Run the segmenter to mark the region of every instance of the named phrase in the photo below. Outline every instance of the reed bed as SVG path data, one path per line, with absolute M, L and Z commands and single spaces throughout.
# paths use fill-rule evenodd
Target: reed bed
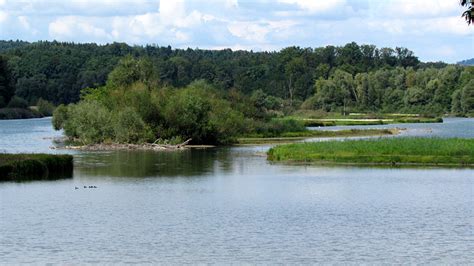
M 73 157 L 70 155 L 37 154 L 36 154 L 0 154 L 0 181 L 11 181 L 34 180 L 43 180 L 63 178 L 72 176 L 73 166 Z
M 474 139 L 470 139 L 452 138 L 448 139 L 436 138 L 382 138 L 378 139 L 334 141 L 311 143 L 301 143 L 276 146 L 268 151 L 268 159 L 274 161 L 303 162 L 309 163 L 362 164 L 417 165 L 435 165 L 474 166 Z

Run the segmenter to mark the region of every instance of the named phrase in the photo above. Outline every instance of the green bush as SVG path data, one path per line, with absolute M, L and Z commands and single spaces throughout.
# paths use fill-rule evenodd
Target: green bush
M 268 122 L 258 121 L 254 122 L 254 127 L 251 131 L 263 137 L 276 137 L 280 136 L 284 133 L 289 132 L 302 132 L 307 130 L 303 122 L 293 119 L 273 119 Z
M 53 113 L 55 109 L 55 106 L 51 103 L 47 101 L 40 98 L 37 103 L 38 112 L 42 115 L 45 116 L 52 116 Z
M 120 143 L 133 143 L 144 142 L 151 139 L 152 137 L 150 130 L 136 111 L 131 108 L 126 108 L 118 113 L 114 120 L 114 126 L 115 140 Z
M 68 119 L 68 107 L 62 104 L 61 104 L 54 110 L 53 115 L 52 121 L 53 127 L 56 131 L 57 130 L 63 129 L 65 124 Z
M 102 105 L 96 102 L 83 101 L 77 104 L 70 105 L 67 114 L 68 118 L 64 125 L 64 129 L 67 136 L 78 138 L 83 144 L 101 143 L 105 141 L 114 139 L 114 132 L 112 120 L 112 113 Z

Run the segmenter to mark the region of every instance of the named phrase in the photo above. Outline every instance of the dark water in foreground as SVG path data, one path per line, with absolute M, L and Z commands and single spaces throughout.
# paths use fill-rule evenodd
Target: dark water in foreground
M 472 263 L 474 257 L 474 169 L 421 169 L 296 166 L 270 164 L 260 153 L 266 150 L 267 146 L 210 149 L 160 153 L 146 152 L 119 152 L 77 153 L 75 159 L 75 173 L 72 179 L 47 182 L 0 183 L 0 263 L 128 263 L 278 263 L 310 263 L 323 262 L 346 263 Z M 24 151 L 47 152 L 52 140 L 42 138 L 58 135 L 51 129 L 48 118 L 19 121 L 0 121 L 0 150 L 15 152 Z M 432 135 L 473 137 L 472 127 L 474 120 L 448 120 L 446 124 L 434 125 L 431 130 Z M 428 130 L 430 124 L 424 124 L 412 130 Z M 97 189 L 83 189 L 84 185 L 96 185 Z

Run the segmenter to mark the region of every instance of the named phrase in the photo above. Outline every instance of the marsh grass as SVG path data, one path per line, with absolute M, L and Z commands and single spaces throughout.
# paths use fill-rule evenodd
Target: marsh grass
M 73 157 L 70 155 L 35 154 L 34 154 L 0 154 L 0 181 L 11 181 L 34 180 L 45 180 L 63 178 L 72 176 L 73 166 Z
M 347 130 L 328 131 L 316 130 L 308 130 L 297 132 L 284 132 L 280 134 L 276 137 L 267 137 L 264 135 L 254 135 L 238 139 L 238 144 L 253 144 L 276 143 L 286 143 L 294 141 L 302 140 L 308 138 L 340 137 L 372 136 L 381 135 L 394 135 L 399 133 L 399 129 L 349 129 Z
M 382 139 L 333 141 L 313 143 L 304 143 L 281 145 L 273 148 L 268 151 L 268 159 L 274 161 L 280 161 L 318 163 L 353 164 L 377 164 L 400 165 L 409 164 L 420 165 L 453 165 L 474 167 L 474 139 L 466 139 L 454 138 L 450 139 L 432 138 L 384 138 Z
M 338 126 L 344 126 L 367 125 L 380 125 L 391 124 L 414 123 L 442 123 L 444 119 L 437 117 L 439 118 L 415 117 L 405 117 L 401 118 L 395 118 L 373 119 L 361 118 L 339 119 L 301 119 L 305 126 L 310 127 L 315 127 Z

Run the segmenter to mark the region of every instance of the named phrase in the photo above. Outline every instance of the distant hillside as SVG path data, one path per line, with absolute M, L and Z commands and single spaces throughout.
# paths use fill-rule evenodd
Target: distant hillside
M 472 58 L 470 59 L 464 60 L 457 63 L 457 64 L 467 66 L 474 66 L 474 58 Z

